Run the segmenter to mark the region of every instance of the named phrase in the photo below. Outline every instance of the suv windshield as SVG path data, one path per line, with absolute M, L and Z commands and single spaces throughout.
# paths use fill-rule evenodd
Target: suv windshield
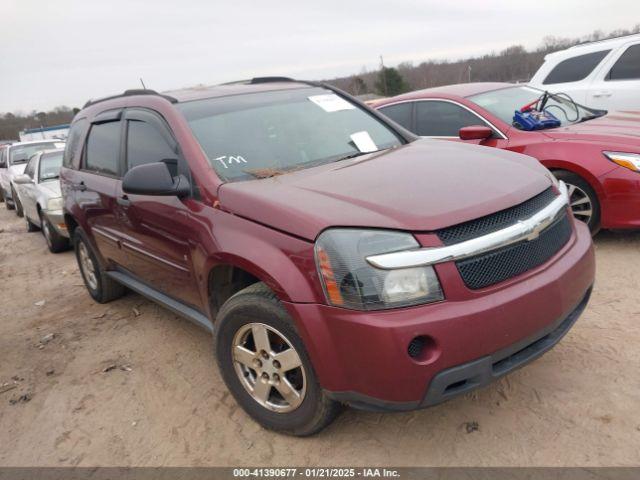
M 368 152 L 391 148 L 405 143 L 388 126 L 358 106 L 324 88 L 300 88 L 287 90 L 263 92 L 191 101 L 176 105 L 184 115 L 214 169 L 223 180 L 233 181 L 272 176 L 284 172 L 330 162 Z
M 526 86 L 501 89 L 467 97 L 473 102 L 490 112 L 508 124 L 512 126 L 515 111 L 532 102 L 545 93 L 541 90 Z M 572 101 L 566 94 L 559 93 L 551 95 L 546 103 L 545 109 L 556 117 L 564 126 L 588 120 L 604 115 L 606 111 L 587 108 Z
M 44 142 L 40 143 L 36 143 L 12 146 L 10 152 L 10 156 L 9 161 L 10 165 L 13 165 L 22 163 L 26 163 L 31 156 L 40 151 L 59 148 L 64 146 L 64 143 L 60 142 Z
M 39 182 L 50 180 L 58 179 L 60 170 L 62 165 L 63 151 L 43 154 L 40 159 L 39 174 Z

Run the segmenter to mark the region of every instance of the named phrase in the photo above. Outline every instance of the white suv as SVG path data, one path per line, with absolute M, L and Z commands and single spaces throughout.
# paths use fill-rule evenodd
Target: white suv
M 594 108 L 609 110 L 640 110 L 640 33 L 616 38 L 582 44 L 547 55 L 543 64 L 530 81 L 531 86 L 556 93 L 563 92 L 571 96 L 575 102 Z

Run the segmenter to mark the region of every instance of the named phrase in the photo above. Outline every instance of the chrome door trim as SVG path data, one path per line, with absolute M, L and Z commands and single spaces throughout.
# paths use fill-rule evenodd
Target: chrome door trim
M 127 248 L 134 251 L 146 256 L 171 267 L 182 271 L 188 273 L 190 273 L 189 269 L 173 262 L 151 253 L 132 244 L 126 241 L 122 241 L 122 245 Z
M 545 207 L 530 217 L 506 228 L 472 239 L 448 246 L 423 248 L 419 249 L 376 255 L 366 257 L 367 262 L 374 267 L 387 270 L 425 266 L 451 261 L 456 261 L 475 256 L 481 254 L 525 240 L 529 241 L 534 240 L 557 219 L 560 213 L 568 208 L 568 191 L 564 182 L 560 181 L 559 185 L 560 195 L 553 200 Z
M 92 227 L 91 230 L 92 232 L 97 234 L 112 241 L 112 242 L 119 243 L 119 239 L 115 236 L 111 234 L 106 232 L 106 231 L 99 227 Z
M 482 121 L 492 128 L 494 131 L 500 135 L 501 139 L 507 140 L 509 138 L 504 133 L 491 122 L 472 109 L 457 101 L 449 99 L 433 97 L 428 98 L 424 98 L 403 100 L 383 105 L 375 109 L 379 111 L 383 108 L 395 105 L 411 102 L 417 102 L 436 101 L 452 103 L 463 108 L 480 119 Z M 456 136 L 419 136 L 422 138 L 460 138 Z M 381 114 L 385 114 L 382 110 Z

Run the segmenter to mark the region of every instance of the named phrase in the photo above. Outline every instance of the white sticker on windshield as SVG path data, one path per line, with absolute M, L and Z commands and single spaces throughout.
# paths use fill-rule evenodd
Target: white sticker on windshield
M 378 148 L 367 131 L 361 131 L 350 135 L 350 137 L 360 152 L 372 152 L 378 150 Z
M 308 97 L 314 103 L 319 106 L 327 112 L 333 112 L 345 110 L 355 109 L 355 106 L 344 99 L 335 94 L 325 94 L 321 95 L 317 95 Z

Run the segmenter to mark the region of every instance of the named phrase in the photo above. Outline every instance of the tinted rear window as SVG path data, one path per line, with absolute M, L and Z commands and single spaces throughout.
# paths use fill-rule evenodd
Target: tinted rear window
M 619 80 L 640 79 L 640 44 L 629 47 L 614 65 L 610 71 L 606 79 L 609 80 Z
M 606 57 L 610 50 L 604 50 L 570 58 L 560 62 L 554 67 L 544 80 L 543 84 L 552 84 L 573 82 L 582 80 L 588 76 L 602 60 Z
M 407 102 L 399 104 L 393 105 L 380 108 L 379 111 L 390 118 L 394 121 L 408 130 L 412 130 L 412 124 L 413 102 Z
M 87 142 L 85 162 L 85 168 L 91 170 L 110 175 L 118 175 L 119 171 L 120 131 L 120 121 L 92 125 Z
M 422 136 L 433 136 L 454 137 L 458 136 L 460 129 L 467 126 L 478 125 L 486 125 L 481 119 L 464 108 L 458 105 L 449 102 L 437 101 L 425 101 L 416 103 L 416 123 L 415 134 Z

